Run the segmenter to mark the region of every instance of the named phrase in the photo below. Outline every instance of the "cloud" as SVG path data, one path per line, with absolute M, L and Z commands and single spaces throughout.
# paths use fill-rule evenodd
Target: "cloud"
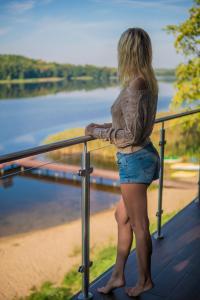
M 20 4 L 17 8 L 20 12 L 27 11 L 27 13 L 11 13 L 6 17 L 14 21 L 5 24 L 0 27 L 0 34 L 2 36 L 8 32 L 7 24 L 11 29 L 8 38 L 1 45 L 0 53 L 13 53 L 44 60 L 79 64 L 83 64 L 87 63 L 102 66 L 117 66 L 117 43 L 121 33 L 126 29 L 131 26 L 144 28 L 150 35 L 152 39 L 154 51 L 154 63 L 156 67 L 168 66 L 169 67 L 174 66 L 183 59 L 177 55 L 173 46 L 174 38 L 160 29 L 169 23 L 173 23 L 173 20 L 177 21 L 183 16 L 182 11 L 187 0 L 139 0 L 87 0 L 100 5 L 95 5 L 93 13 L 89 12 L 83 17 L 78 8 L 73 16 L 66 8 L 66 13 L 55 12 L 52 16 L 51 3 L 56 0 L 26 0 L 13 0 L 6 3 L 6 10 L 9 3 L 11 8 L 16 10 L 16 4 Z M 181 12 L 165 10 L 165 5 L 172 5 L 176 7 L 180 3 Z M 104 17 L 95 15 L 97 9 L 103 13 L 108 14 Z M 23 8 L 23 4 L 29 5 Z M 32 8 L 31 15 L 29 13 Z M 62 9 L 67 6 L 63 6 Z
M 31 10 L 36 6 L 45 5 L 47 5 L 54 1 L 55 0 L 41 0 L 37 2 L 35 1 L 37 0 L 26 0 L 18 1 L 20 0 L 16 0 L 11 2 L 7 5 L 7 8 L 9 12 L 14 13 L 20 14 Z
M 32 9 L 35 5 L 35 1 L 33 0 L 29 0 L 25 1 L 12 1 L 7 7 L 8 10 L 12 13 L 23 13 Z
M 120 31 L 124 24 L 125 23 L 119 20 L 89 21 L 81 21 L 77 19 L 66 19 L 58 18 L 46 17 L 41 19 L 39 24 L 37 26 L 36 35 L 45 35 L 49 37 L 55 36 L 57 40 L 59 37 L 63 40 L 71 42 L 80 43 L 80 41 L 86 39 L 90 41 L 109 41 L 113 36 L 113 31 Z
M 128 20 L 119 19 L 113 20 L 93 20 L 83 21 L 76 19 L 57 18 L 47 17 L 40 19 L 40 22 L 34 26 L 34 30 L 31 35 L 23 35 L 18 38 L 18 43 L 12 42 L 9 45 L 9 49 L 15 49 L 15 53 L 24 55 L 35 58 L 40 58 L 49 61 L 56 61 L 62 63 L 66 63 L 83 64 L 87 63 L 102 66 L 117 66 L 117 42 L 122 31 L 126 29 L 129 24 Z M 178 62 L 181 61 L 182 57 L 177 55 L 173 46 L 173 37 L 166 35 L 166 33 L 158 31 L 159 25 L 152 23 L 149 29 L 146 24 L 144 29 L 148 29 L 152 38 L 153 46 L 153 58 L 154 66 L 159 67 L 171 67 L 177 65 Z M 0 52 L 4 53 L 8 52 L 8 45 L 6 46 L 2 45 Z M 140 25 L 139 20 L 135 19 L 135 25 Z M 167 58 L 165 53 L 168 53 Z

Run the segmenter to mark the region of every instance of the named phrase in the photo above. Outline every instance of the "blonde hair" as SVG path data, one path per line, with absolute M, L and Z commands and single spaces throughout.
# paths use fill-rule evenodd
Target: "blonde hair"
M 152 47 L 150 38 L 146 31 L 140 28 L 129 28 L 123 32 L 119 40 L 117 49 L 118 51 L 118 76 L 120 84 L 124 87 L 128 86 L 132 79 L 139 75 L 144 79 L 148 86 L 151 91 L 156 94 L 158 93 L 158 86 L 154 71 L 152 65 Z

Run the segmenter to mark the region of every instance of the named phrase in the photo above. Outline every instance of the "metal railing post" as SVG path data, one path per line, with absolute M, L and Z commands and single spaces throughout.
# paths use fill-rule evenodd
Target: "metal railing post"
M 160 149 L 160 163 L 161 161 L 160 170 L 159 182 L 158 197 L 158 210 L 156 214 L 157 218 L 157 231 L 154 235 L 155 240 L 156 239 L 160 239 L 164 238 L 163 234 L 161 232 L 162 212 L 163 214 L 162 205 L 163 188 L 163 184 L 164 166 L 164 148 L 166 143 L 165 138 L 165 133 L 164 122 L 162 122 L 162 127 L 160 130 L 160 139 L 159 143 Z
M 82 273 L 82 292 L 78 295 L 77 299 L 84 300 L 93 299 L 93 294 L 89 292 L 89 269 L 92 264 L 90 260 L 90 204 L 90 173 L 94 170 L 90 165 L 90 152 L 87 152 L 87 141 L 84 144 L 84 149 L 82 153 L 82 169 L 78 170 L 78 175 L 82 176 L 82 191 L 81 198 L 82 232 L 82 264 L 77 271 Z
M 200 161 L 199 163 L 199 174 L 198 187 L 198 203 L 200 206 Z
M 200 158 L 199 160 L 199 171 L 198 176 L 199 174 L 198 179 L 198 190 L 197 197 L 195 201 L 200 207 Z

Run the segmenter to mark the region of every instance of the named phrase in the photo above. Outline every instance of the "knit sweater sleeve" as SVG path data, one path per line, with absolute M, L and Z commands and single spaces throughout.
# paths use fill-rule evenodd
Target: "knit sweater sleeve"
M 92 130 L 92 136 L 96 137 L 96 138 L 105 140 L 106 141 L 110 141 L 110 143 L 123 148 L 129 145 L 140 145 L 141 139 L 143 133 L 145 120 L 147 117 L 147 99 L 146 90 L 133 90 L 129 87 L 120 104 L 120 106 L 125 123 L 125 127 L 116 129 L 112 126 L 109 128 L 99 128 L 97 127 Z

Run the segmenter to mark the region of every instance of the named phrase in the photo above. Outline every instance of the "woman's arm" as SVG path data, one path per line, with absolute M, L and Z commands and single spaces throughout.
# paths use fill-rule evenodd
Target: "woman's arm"
M 143 134 L 144 126 L 144 122 L 147 117 L 147 100 L 148 102 L 147 96 L 143 90 L 129 90 L 125 100 L 121 102 L 121 108 L 123 116 L 125 123 L 125 128 L 121 128 L 115 129 L 112 125 L 107 128 L 103 128 L 97 127 L 91 128 L 90 134 L 94 137 L 105 140 L 106 141 L 110 141 L 110 143 L 120 147 L 125 147 L 129 145 L 137 145 L 140 143 L 141 135 Z
M 103 124 L 104 128 L 110 128 L 112 126 L 112 122 L 110 123 L 105 123 Z
M 98 123 L 92 123 L 88 124 L 85 128 L 85 135 L 93 135 L 93 130 L 96 128 L 101 129 L 101 128 L 105 129 L 106 128 L 110 128 L 112 127 L 112 123 L 96 124 Z

